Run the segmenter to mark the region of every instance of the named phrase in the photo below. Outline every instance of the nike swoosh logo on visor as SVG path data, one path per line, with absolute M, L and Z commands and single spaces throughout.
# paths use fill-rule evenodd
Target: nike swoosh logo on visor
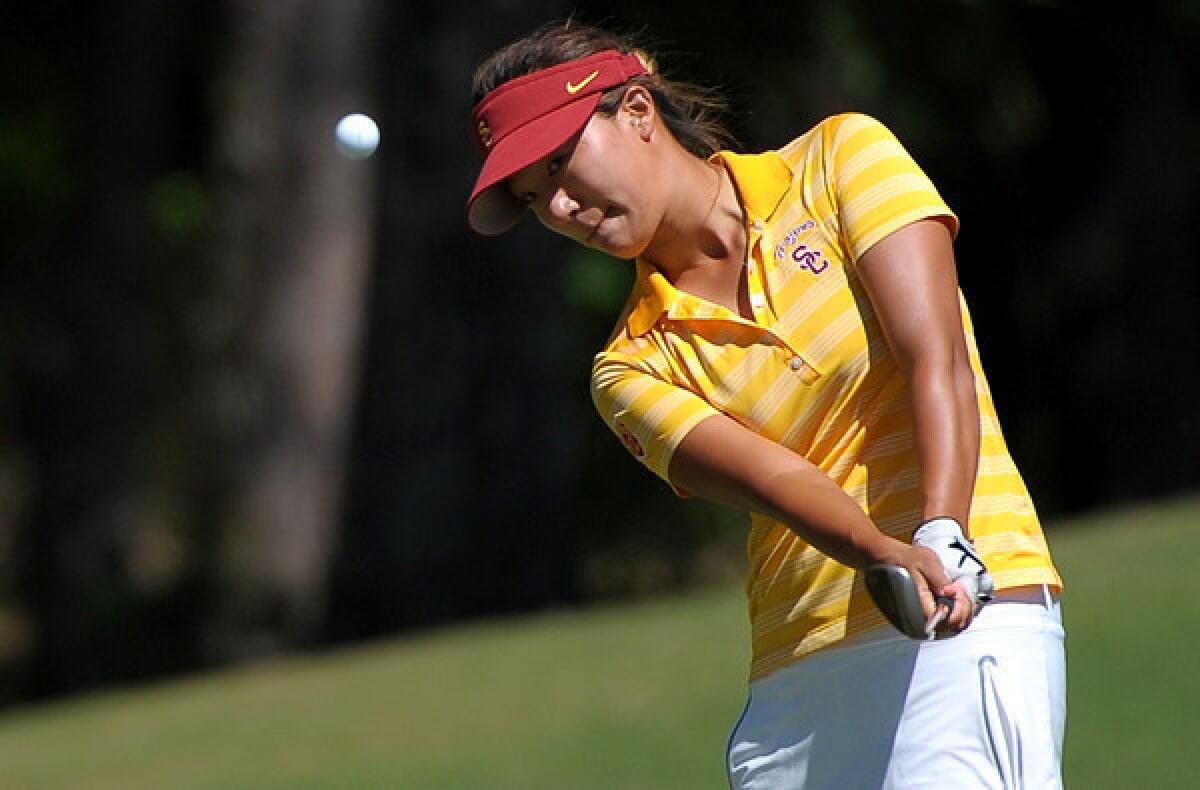
M 585 78 L 576 84 L 568 80 L 565 87 L 567 92 L 572 95 L 579 93 L 582 90 L 599 75 L 599 70 L 595 70 Z

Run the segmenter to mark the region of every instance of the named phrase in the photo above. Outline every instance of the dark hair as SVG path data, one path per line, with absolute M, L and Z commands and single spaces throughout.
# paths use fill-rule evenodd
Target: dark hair
M 660 74 L 655 60 L 629 38 L 599 28 L 567 21 L 550 23 L 500 49 L 479 66 L 473 80 L 473 102 L 476 106 L 488 93 L 507 82 L 533 72 L 609 49 L 636 54 L 649 72 L 605 93 L 596 111 L 608 116 L 615 114 L 628 87 L 635 84 L 643 86 L 649 91 L 666 126 L 683 147 L 695 156 L 706 158 L 719 150 L 735 145 L 735 139 L 719 118 L 728 108 L 723 99 L 710 89 L 684 82 L 669 79 Z

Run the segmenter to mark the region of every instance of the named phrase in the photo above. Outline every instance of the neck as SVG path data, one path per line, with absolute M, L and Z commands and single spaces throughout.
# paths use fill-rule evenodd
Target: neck
M 655 265 L 672 284 L 679 288 L 737 310 L 737 295 L 747 236 L 744 212 L 734 183 L 723 165 L 711 163 L 686 154 L 690 162 L 684 177 L 678 179 L 674 210 L 666 216 L 653 242 L 641 257 Z

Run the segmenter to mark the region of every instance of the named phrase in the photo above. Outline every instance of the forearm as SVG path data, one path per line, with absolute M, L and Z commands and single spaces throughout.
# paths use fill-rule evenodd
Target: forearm
M 923 519 L 950 515 L 967 530 L 979 456 L 980 434 L 974 376 L 963 352 L 938 361 L 916 361 L 909 375 L 912 397 L 915 434 L 921 472 Z
M 805 541 L 826 555 L 849 567 L 862 569 L 876 563 L 899 564 L 905 544 L 880 532 L 861 507 L 827 476 L 815 468 L 811 470 L 795 469 L 780 473 L 758 483 L 748 492 L 750 500 L 745 503 L 752 510 L 780 521 L 796 531 Z
M 723 416 L 709 418 L 695 427 L 678 447 L 669 470 L 672 481 L 679 487 L 695 495 L 767 516 L 788 526 L 812 546 L 849 567 L 862 568 L 874 563 L 896 563 L 907 546 L 881 533 L 855 500 L 848 496 L 828 475 L 799 455 L 748 430 Z
M 921 472 L 922 512 L 923 517 L 951 516 L 967 528 L 979 453 L 979 421 L 974 378 L 962 323 L 955 263 L 948 229 L 936 221 L 920 221 L 889 234 L 864 255 L 857 266 L 897 364 L 909 386 L 912 403 L 915 440 Z

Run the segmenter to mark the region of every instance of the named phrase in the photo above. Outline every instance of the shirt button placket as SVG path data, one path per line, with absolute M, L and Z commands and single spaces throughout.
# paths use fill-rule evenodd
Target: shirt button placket
M 799 376 L 802 381 L 806 384 L 811 384 L 815 382 L 819 376 L 815 369 L 810 366 L 803 358 L 798 355 L 792 355 L 788 361 L 788 367 Z

